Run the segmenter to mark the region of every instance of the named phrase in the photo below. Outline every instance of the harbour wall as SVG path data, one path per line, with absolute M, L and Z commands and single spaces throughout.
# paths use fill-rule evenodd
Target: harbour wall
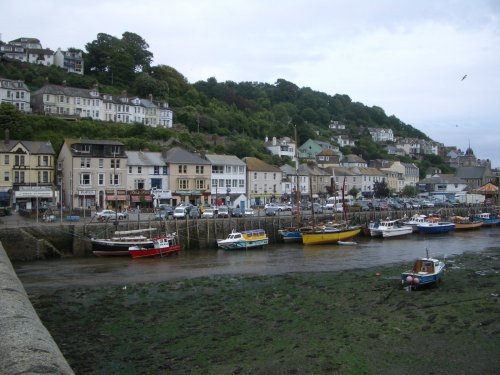
M 24 374 L 74 374 L 52 337 L 40 320 L 31 303 L 22 284 L 18 278 L 0 241 L 0 338 L 0 373 L 5 375 Z
M 151 233 L 155 235 L 166 233 L 176 232 L 183 249 L 192 250 L 203 248 L 216 248 L 216 239 L 225 238 L 233 230 L 241 230 L 261 228 L 265 230 L 269 237 L 271 243 L 280 241 L 278 230 L 295 225 L 295 218 L 288 213 L 271 217 L 261 216 L 238 218 L 183 220 L 148 221 L 144 220 L 139 222 L 130 220 L 102 223 L 78 223 L 64 224 L 56 223 L 0 228 L 0 239 L 11 261 L 29 261 L 39 259 L 61 258 L 69 256 L 75 256 L 79 257 L 92 256 L 92 249 L 90 238 L 107 238 L 112 236 L 115 231 L 124 231 L 138 229 L 152 229 Z M 374 211 L 350 213 L 349 218 L 353 224 L 364 225 L 370 222 L 389 217 L 398 218 L 410 217 L 416 213 L 427 214 L 437 211 L 432 209 L 426 210 L 384 211 Z M 480 207 L 476 208 L 442 208 L 439 213 L 444 217 L 456 215 L 465 216 L 486 211 Z M 344 218 L 342 213 L 331 214 L 331 211 L 326 214 L 315 215 L 316 222 L 333 221 L 340 221 Z M 303 215 L 300 223 L 311 223 L 312 219 L 311 215 Z

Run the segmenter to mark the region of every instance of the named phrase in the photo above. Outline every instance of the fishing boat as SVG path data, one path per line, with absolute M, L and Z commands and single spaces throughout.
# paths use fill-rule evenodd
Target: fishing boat
M 432 234 L 439 233 L 444 233 L 452 231 L 455 229 L 455 225 L 453 222 L 441 221 L 428 221 L 423 223 L 422 223 L 417 226 L 419 232 L 422 233 Z
M 409 226 L 411 226 L 413 230 L 413 232 L 418 232 L 418 225 L 422 223 L 426 222 L 427 217 L 426 215 L 418 214 L 414 214 L 409 220 L 403 221 L 403 224 Z
M 500 222 L 500 217 L 494 215 L 486 212 L 487 213 L 481 213 L 475 217 L 483 222 L 483 226 L 494 226 L 499 224 Z
M 484 223 L 481 220 L 467 217 L 455 216 L 451 218 L 453 223 L 455 224 L 455 230 L 464 230 L 477 229 L 483 226 Z
M 375 225 L 370 229 L 370 233 L 372 237 L 381 237 L 386 238 L 400 236 L 409 234 L 413 233 L 413 227 L 409 225 L 405 225 L 399 220 L 383 220 L 375 223 Z
M 153 248 L 139 246 L 137 245 L 129 247 L 128 252 L 132 258 L 139 258 L 159 256 L 163 256 L 168 254 L 177 253 L 181 250 L 181 246 L 177 242 L 177 237 L 175 231 L 174 233 L 153 238 Z
M 143 229 L 123 231 L 118 231 L 114 232 L 114 236 L 110 238 L 91 238 L 92 250 L 95 256 L 125 256 L 129 255 L 129 248 L 132 246 L 137 246 L 145 248 L 151 248 L 154 246 L 153 239 L 149 236 L 145 236 L 139 233 L 149 232 L 155 229 L 150 228 L 148 229 Z
M 401 274 L 401 281 L 402 285 L 407 287 L 411 290 L 423 286 L 439 282 L 445 270 L 445 263 L 437 259 L 430 258 L 427 253 L 427 257 L 417 259 L 414 264 L 412 269 Z
M 268 244 L 269 240 L 264 230 L 260 229 L 253 230 L 249 230 L 238 232 L 233 230 L 226 239 L 221 239 L 217 240 L 218 247 L 226 250 L 241 249 L 245 249 L 261 247 Z
M 344 241 L 348 240 L 352 238 L 361 232 L 361 228 L 358 226 L 350 226 L 346 224 L 326 224 L 328 225 L 317 226 L 309 232 L 302 234 L 302 241 L 304 245 L 311 245 L 330 244 L 337 243 L 340 241 Z
M 277 230 L 282 239 L 284 243 L 296 242 L 300 242 L 302 239 L 302 232 L 300 228 L 287 228 L 283 229 Z

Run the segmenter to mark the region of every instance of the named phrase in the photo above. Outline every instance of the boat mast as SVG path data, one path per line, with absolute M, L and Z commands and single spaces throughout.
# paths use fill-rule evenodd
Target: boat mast
M 299 172 L 298 174 L 299 166 L 299 161 L 297 149 L 298 145 L 297 128 L 295 124 L 294 126 L 295 150 L 295 156 L 296 178 L 295 182 L 296 196 L 296 203 L 297 207 L 296 216 L 295 218 L 297 227 L 300 226 L 300 200 L 299 179 Z
M 312 220 L 312 228 L 314 232 L 315 227 L 315 214 L 312 190 L 312 174 L 309 174 L 309 188 L 310 192 L 309 193 L 311 202 Z
M 347 206 L 345 200 L 345 187 L 346 177 L 344 176 L 343 184 L 342 189 L 342 200 L 343 212 L 344 220 L 347 224 Z

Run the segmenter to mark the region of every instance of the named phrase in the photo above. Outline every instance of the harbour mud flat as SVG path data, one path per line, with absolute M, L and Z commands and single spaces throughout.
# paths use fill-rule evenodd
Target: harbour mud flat
M 465 253 L 446 260 L 448 267 L 440 286 L 409 292 L 403 289 L 399 280 L 400 273 L 411 267 L 411 263 L 336 272 L 296 273 L 273 276 L 219 276 L 153 283 L 100 287 L 27 290 L 36 310 L 75 372 L 79 374 L 305 374 L 414 374 L 416 369 L 420 373 L 449 374 L 500 374 L 500 246 L 478 253 Z

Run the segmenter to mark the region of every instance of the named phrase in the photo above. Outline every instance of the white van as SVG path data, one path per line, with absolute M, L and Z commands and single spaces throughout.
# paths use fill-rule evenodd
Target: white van
M 174 209 L 173 218 L 176 219 L 182 219 L 186 218 L 187 214 L 187 207 L 183 206 L 179 206 Z

